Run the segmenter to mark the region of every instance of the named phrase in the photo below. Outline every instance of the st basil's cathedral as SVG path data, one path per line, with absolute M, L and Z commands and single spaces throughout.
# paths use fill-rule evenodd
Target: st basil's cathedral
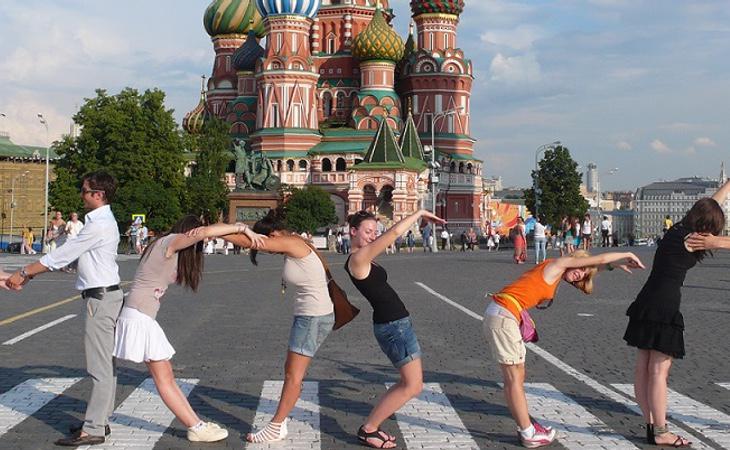
M 245 142 L 247 148 L 268 158 L 281 182 L 293 186 L 317 185 L 331 194 L 341 224 L 347 214 L 364 208 L 378 213 L 387 222 L 396 221 L 422 207 L 432 209 L 431 181 L 438 182 L 436 212 L 447 220 L 452 233 L 468 227 L 479 227 L 482 221 L 482 162 L 473 156 L 474 139 L 470 135 L 470 97 L 474 77 L 472 63 L 457 46 L 457 28 L 465 0 L 410 0 L 412 20 L 406 42 L 389 25 L 395 13 L 387 0 L 213 0 L 204 13 L 204 26 L 212 41 L 215 54 L 212 73 L 202 91 L 199 105 L 184 117 L 183 126 L 190 133 L 199 133 L 206 119 L 215 116 L 229 123 L 231 136 Z M 231 175 L 231 186 L 234 192 L 241 183 Z M 431 142 L 436 147 L 435 164 L 431 164 Z M 245 208 L 241 207 L 234 217 L 246 219 Z

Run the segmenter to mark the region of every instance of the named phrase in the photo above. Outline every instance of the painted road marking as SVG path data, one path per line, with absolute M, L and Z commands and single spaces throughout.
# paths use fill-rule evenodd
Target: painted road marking
M 108 450 L 119 450 L 120 448 L 153 449 L 156 443 L 163 435 L 175 418 L 174 414 L 169 410 L 160 397 L 152 379 L 147 377 L 115 410 L 109 422 L 113 432 L 103 445 L 77 447 L 81 449 Z M 175 379 L 186 398 L 200 380 L 197 379 Z
M 541 424 L 554 427 L 558 433 L 558 442 L 563 446 L 569 449 L 600 448 L 609 447 L 613 449 L 634 449 L 638 448 L 624 437 L 616 433 L 582 406 L 549 384 L 545 383 L 525 383 L 525 391 L 531 412 Z
M 409 401 L 395 415 L 407 448 L 414 449 L 439 448 L 479 449 L 478 445 L 473 439 L 438 383 L 424 383 L 423 391 L 418 397 Z M 385 385 L 389 388 L 394 384 L 389 383 Z
M 587 385 L 607 398 L 615 402 L 624 406 L 638 415 L 642 415 L 641 411 L 634 401 L 619 394 L 613 390 L 601 384 L 597 381 L 579 371 L 533 343 L 527 343 L 526 347 L 568 375 Z M 422 283 L 416 281 L 416 284 L 420 286 L 437 297 L 452 305 L 465 312 L 472 317 L 483 320 L 483 317 L 457 303 L 434 291 Z M 695 441 L 692 448 L 699 449 L 713 449 L 702 442 Z
M 81 380 L 81 378 L 43 378 L 28 380 L 16 386 L 7 392 L 0 395 L 0 436 L 1 436 L 36 412 L 56 397 Z
M 70 314 L 43 325 L 2 343 L 2 345 L 12 345 L 25 339 L 53 326 L 73 318 L 77 316 L 76 314 Z
M 724 448 L 730 448 L 730 416 L 724 413 L 692 399 L 668 388 L 668 396 L 667 413 L 676 421 L 681 422 L 702 435 L 719 444 Z M 616 389 L 629 395 L 632 395 L 634 389 L 633 384 L 612 384 Z M 692 447 L 696 447 L 695 442 Z
M 288 425 L 288 437 L 278 442 L 255 444 L 246 442 L 246 447 L 261 449 L 301 448 L 304 442 L 307 449 L 321 449 L 320 423 L 319 382 L 304 381 L 302 387 L 301 395 L 289 417 Z M 254 432 L 263 428 L 271 421 L 276 411 L 284 381 L 265 380 L 253 424 Z

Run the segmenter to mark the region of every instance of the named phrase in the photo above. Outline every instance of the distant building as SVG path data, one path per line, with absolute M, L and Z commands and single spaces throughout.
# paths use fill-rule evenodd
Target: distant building
M 592 193 L 600 191 L 598 172 L 597 165 L 594 163 L 588 163 L 587 167 L 586 176 L 586 186 L 587 192 Z
M 714 179 L 693 177 L 652 183 L 637 190 L 635 200 L 635 218 L 634 233 L 637 238 L 644 237 L 652 237 L 662 234 L 663 220 L 667 215 L 675 223 L 681 220 L 696 201 L 704 197 L 711 197 L 726 179 L 723 166 L 719 179 Z M 726 213 L 726 232 L 730 231 L 730 200 L 726 200 L 722 206 Z
M 0 234 L 2 238 L 3 248 L 7 242 L 6 235 L 11 234 L 18 236 L 23 228 L 30 226 L 34 228 L 36 238 L 41 236 L 44 223 L 45 185 L 45 164 L 46 148 L 40 147 L 19 145 L 12 142 L 9 135 L 4 132 L 0 132 Z M 52 151 L 49 156 L 51 161 L 49 176 L 53 180 L 53 165 L 58 156 Z M 11 200 L 14 200 L 15 208 L 11 208 Z

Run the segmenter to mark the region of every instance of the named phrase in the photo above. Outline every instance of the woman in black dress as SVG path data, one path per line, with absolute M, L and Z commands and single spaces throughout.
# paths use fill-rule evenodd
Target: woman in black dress
M 656 252 L 651 274 L 636 299 L 627 310 L 629 321 L 624 337 L 628 345 L 638 348 L 635 376 L 635 396 L 647 424 L 647 441 L 651 444 L 680 447 L 689 446 L 691 442 L 667 430 L 666 420 L 667 398 L 667 381 L 673 358 L 683 358 L 685 354 L 683 335 L 684 327 L 683 317 L 680 311 L 681 289 L 687 272 L 706 256 L 704 251 L 693 252 L 684 242 L 691 233 L 707 233 L 718 235 L 725 226 L 724 213 L 718 202 L 724 201 L 730 191 L 729 181 L 711 198 L 698 200 L 682 220 L 667 231 Z

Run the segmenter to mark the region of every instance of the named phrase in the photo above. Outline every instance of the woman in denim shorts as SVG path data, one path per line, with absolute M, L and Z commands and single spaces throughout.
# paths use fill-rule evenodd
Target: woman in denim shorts
M 372 261 L 421 219 L 443 224 L 446 222 L 427 211 L 422 210 L 403 219 L 377 238 L 376 216 L 365 211 L 361 211 L 348 217 L 352 246 L 352 253 L 345 264 L 345 268 L 355 286 L 373 307 L 373 327 L 375 336 L 382 350 L 401 374 L 401 380 L 391 387 L 379 401 L 357 433 L 360 442 L 374 448 L 396 448 L 395 438 L 380 429 L 381 424 L 407 402 L 421 392 L 423 381 L 421 359 L 421 350 L 411 322 L 409 314 L 400 298 L 387 281 L 387 271 Z
M 282 277 L 282 289 L 291 286 L 294 291 L 294 319 L 291 329 L 285 366 L 285 378 L 280 401 L 272 421 L 263 428 L 246 436 L 247 441 L 257 443 L 280 441 L 288 435 L 287 418 L 300 396 L 302 382 L 312 358 L 333 328 L 335 319 L 332 300 L 329 295 L 325 270 L 316 250 L 297 235 L 286 230 L 282 219 L 273 209 L 266 217 L 258 221 L 253 227 L 256 232 L 268 237 L 258 249 L 272 253 L 282 254 L 286 256 Z M 251 244 L 243 238 L 232 236 L 232 242 L 248 248 Z M 251 261 L 256 264 L 256 250 L 250 250 Z

